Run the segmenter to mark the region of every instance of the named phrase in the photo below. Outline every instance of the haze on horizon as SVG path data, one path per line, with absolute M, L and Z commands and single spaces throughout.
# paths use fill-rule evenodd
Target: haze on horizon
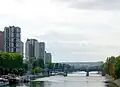
M 3 30 L 5 26 L 13 25 L 21 27 L 22 31 L 22 41 L 24 41 L 25 42 L 27 38 L 34 38 L 39 40 L 40 41 L 45 41 L 46 43 L 46 49 L 50 52 L 52 52 L 53 57 L 53 61 L 62 61 L 60 62 L 67 61 L 98 61 L 104 61 L 106 57 L 111 56 L 116 56 L 120 55 L 120 25 L 119 27 L 120 19 L 120 1 L 118 0 L 1 0 L 0 3 L 0 30 Z

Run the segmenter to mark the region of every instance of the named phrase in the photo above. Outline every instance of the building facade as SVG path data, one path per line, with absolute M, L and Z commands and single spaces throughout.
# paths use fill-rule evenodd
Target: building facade
M 52 59 L 52 57 L 51 53 L 46 53 L 45 48 L 45 43 L 43 42 L 38 42 L 38 40 L 34 39 L 27 39 L 27 40 L 25 44 L 25 57 L 27 60 L 28 62 L 29 60 L 29 63 L 35 60 L 36 59 L 43 59 L 45 65 L 46 62 L 47 63 L 51 63 Z
M 24 54 L 24 44 L 21 40 L 20 47 L 20 51 L 23 56 Z
M 39 44 L 37 40 L 35 39 L 27 39 L 26 43 L 25 44 L 25 56 L 29 61 L 31 57 L 33 60 L 33 58 L 37 59 L 39 56 Z
M 45 62 L 45 43 L 43 42 L 39 42 L 39 58 L 43 59 Z
M 51 63 L 52 61 L 52 57 L 51 53 L 46 53 L 45 59 L 45 63 Z
M 4 32 L 2 31 L 0 31 L 0 52 L 3 52 L 4 50 Z
M 5 39 L 4 44 L 5 42 L 4 49 L 5 52 L 10 52 L 23 54 L 23 51 L 20 49 L 23 49 L 21 45 L 22 41 L 21 43 L 21 28 L 13 26 L 8 26 L 10 27 L 5 27 L 4 30 L 4 41 Z

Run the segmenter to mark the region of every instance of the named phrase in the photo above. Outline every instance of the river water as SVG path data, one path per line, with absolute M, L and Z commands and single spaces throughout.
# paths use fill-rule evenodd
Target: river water
M 70 74 L 69 73 L 67 77 L 61 76 L 54 76 L 37 79 L 35 82 L 32 82 L 28 84 L 21 84 L 18 86 L 12 85 L 14 86 L 5 86 L 8 87 L 117 87 L 113 85 L 107 86 L 106 85 L 104 82 L 105 80 L 106 82 L 106 78 L 98 74 L 94 73 L 90 73 L 90 76 L 88 77 L 86 77 L 86 73 L 79 72 L 75 72 L 77 73 Z

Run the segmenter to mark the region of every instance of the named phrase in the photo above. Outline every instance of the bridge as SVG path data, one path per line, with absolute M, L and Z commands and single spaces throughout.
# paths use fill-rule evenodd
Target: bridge
M 74 71 L 76 72 L 77 71 L 85 71 L 86 72 L 86 76 L 89 76 L 89 72 L 95 71 L 99 71 L 97 72 L 100 73 L 102 64 L 104 63 L 100 61 L 101 62 L 67 62 L 64 64 L 68 64 L 73 67 L 74 67 Z
M 101 66 L 84 66 L 86 67 L 81 67 L 78 69 L 75 70 L 78 71 L 82 71 L 86 72 L 86 76 L 89 76 L 89 72 L 95 71 L 99 71 L 98 72 L 100 75 L 101 67 Z
M 86 72 L 86 76 L 89 76 L 89 72 L 96 71 L 98 71 L 98 74 L 101 70 L 101 65 L 104 63 L 102 62 L 66 62 L 62 63 L 59 64 L 65 65 L 62 67 L 64 68 L 59 68 L 55 69 L 57 68 L 49 69 L 46 68 L 45 71 L 56 73 L 60 73 L 59 74 L 67 76 L 67 73 L 75 72 L 79 71 L 83 71 Z M 58 63 L 58 68 L 60 66 Z M 70 66 L 68 69 L 68 64 Z

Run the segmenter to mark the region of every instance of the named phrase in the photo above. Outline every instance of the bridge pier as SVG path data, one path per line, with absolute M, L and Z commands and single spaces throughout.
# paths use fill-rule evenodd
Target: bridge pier
M 67 76 L 67 72 L 64 72 L 64 76 Z
M 98 74 L 101 74 L 101 71 L 98 71 Z
M 87 76 L 89 76 L 89 72 L 87 70 L 86 75 Z

